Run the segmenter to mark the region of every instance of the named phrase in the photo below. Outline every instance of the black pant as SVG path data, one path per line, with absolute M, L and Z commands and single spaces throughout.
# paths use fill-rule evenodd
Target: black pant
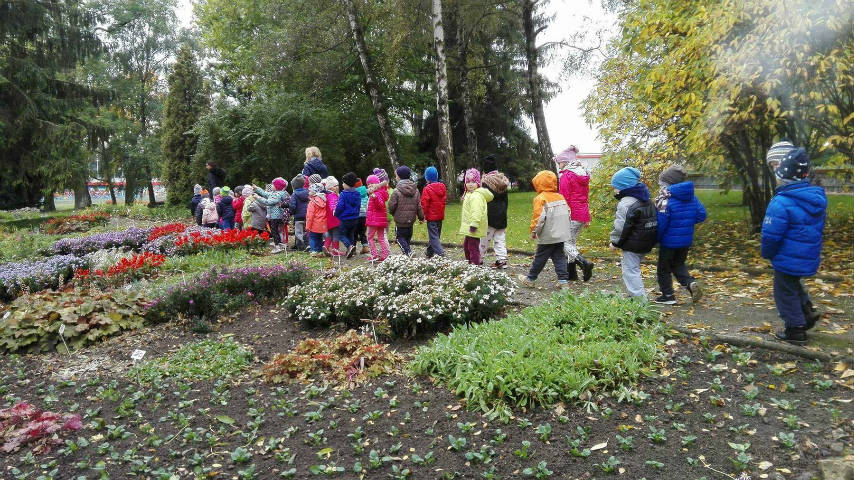
M 550 258 L 554 265 L 557 276 L 559 280 L 568 280 L 567 258 L 564 249 L 564 242 L 550 244 L 538 244 L 534 259 L 528 274 L 528 279 L 532 281 L 536 280 Z
M 776 270 L 774 272 L 773 290 L 775 302 L 779 316 L 783 319 L 786 328 L 800 327 L 804 327 L 806 323 L 804 312 L 811 303 L 810 298 L 803 286 L 800 277 L 789 275 Z
M 356 235 L 356 239 L 363 245 L 367 245 L 368 243 L 367 235 L 366 230 L 367 229 L 366 224 L 366 217 L 359 217 L 358 220 L 355 231 Z
M 410 244 L 413 233 L 413 225 L 407 226 L 396 226 L 396 239 L 401 248 L 406 255 L 410 255 L 411 249 Z
M 672 281 L 672 276 L 676 277 L 680 284 L 687 288 L 695 279 L 689 273 L 685 263 L 690 247 L 675 248 L 660 247 L 657 266 L 657 278 L 660 289 L 663 296 L 671 296 L 674 294 Z
M 269 223 L 271 231 L 271 235 L 275 244 L 277 245 L 281 243 L 280 228 L 283 224 L 283 219 L 270 219 Z

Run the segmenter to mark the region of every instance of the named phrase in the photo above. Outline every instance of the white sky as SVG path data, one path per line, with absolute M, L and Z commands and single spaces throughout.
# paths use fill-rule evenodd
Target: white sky
M 598 132 L 587 126 L 582 116 L 581 103 L 594 86 L 591 73 L 567 76 L 562 73 L 562 63 L 558 57 L 548 65 L 540 69 L 541 74 L 552 81 L 558 81 L 562 91 L 546 105 L 545 112 L 553 150 L 556 154 L 572 144 L 576 145 L 584 153 L 601 152 L 601 144 L 597 137 Z M 580 28 L 605 28 L 608 33 L 603 39 L 603 45 L 616 30 L 614 16 L 603 11 L 598 0 L 552 0 L 547 7 L 547 12 L 555 16 L 548 29 L 541 33 L 537 44 L 563 40 Z M 177 15 L 183 26 L 190 26 L 193 21 L 191 0 L 180 0 Z M 536 138 L 532 122 L 528 119 L 528 124 L 532 137 Z

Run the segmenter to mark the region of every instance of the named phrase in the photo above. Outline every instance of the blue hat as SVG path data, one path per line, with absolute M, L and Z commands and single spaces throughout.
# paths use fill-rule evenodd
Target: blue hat
M 775 171 L 775 175 L 779 178 L 785 180 L 793 180 L 797 181 L 805 179 L 809 175 L 810 161 L 804 148 L 795 148 L 786 154 Z
M 438 180 L 438 173 L 437 169 L 433 166 L 429 166 L 425 171 L 425 175 L 424 175 L 427 182 L 437 182 Z
M 623 190 L 634 186 L 639 182 L 641 175 L 640 171 L 636 168 L 632 167 L 625 167 L 613 174 L 611 181 L 611 186 L 618 190 Z

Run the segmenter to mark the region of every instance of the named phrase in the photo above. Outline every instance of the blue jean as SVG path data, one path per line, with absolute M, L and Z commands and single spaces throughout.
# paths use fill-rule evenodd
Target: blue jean
M 309 232 L 309 242 L 310 248 L 312 252 L 323 252 L 323 233 Z
M 773 290 L 775 303 L 778 311 L 779 316 L 783 319 L 786 328 L 803 327 L 807 324 L 804 313 L 804 306 L 810 303 L 810 298 L 803 286 L 801 282 L 801 277 L 789 275 L 775 270 L 774 275 Z
M 353 219 L 341 220 L 339 227 L 339 233 L 340 241 L 343 242 L 346 248 L 349 249 L 349 247 L 355 244 L 355 238 L 354 238 L 357 225 L 358 225 L 358 218 Z
M 429 258 L 435 255 L 443 256 L 444 254 L 440 240 L 443 222 L 441 221 L 427 221 L 428 241 L 428 245 L 426 251 L 426 256 Z
M 411 249 L 410 244 L 413 232 L 413 225 L 407 226 L 396 226 L 396 240 L 405 254 L 408 255 L 411 253 Z

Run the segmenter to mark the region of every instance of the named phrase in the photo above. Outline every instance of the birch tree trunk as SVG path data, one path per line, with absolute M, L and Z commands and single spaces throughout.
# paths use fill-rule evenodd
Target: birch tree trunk
M 387 107 L 384 101 L 378 84 L 375 78 L 372 61 L 366 45 L 362 28 L 357 15 L 355 0 L 342 0 L 347 12 L 350 28 L 364 73 L 366 89 L 372 103 L 391 164 L 393 170 L 400 166 L 400 159 L 396 137 L 389 121 Z
M 456 169 L 454 163 L 452 136 L 449 118 L 447 66 L 445 51 L 445 40 L 443 24 L 441 0 L 432 0 L 432 19 L 435 56 L 435 65 L 437 92 L 437 116 L 439 132 L 439 140 L 436 152 L 447 188 L 449 199 L 457 199 Z
M 476 133 L 474 129 L 473 109 L 471 103 L 471 96 L 469 83 L 467 59 L 468 47 L 465 29 L 462 19 L 459 15 L 457 21 L 457 37 L 458 53 L 460 65 L 460 74 L 461 100 L 463 104 L 463 113 L 466 136 L 466 145 L 469 158 L 469 164 L 480 167 L 479 162 L 479 156 Z
M 542 165 L 547 169 L 551 169 L 553 165 L 553 154 L 545 118 L 542 94 L 538 71 L 538 52 L 536 44 L 536 38 L 539 32 L 534 23 L 534 11 L 538 0 L 523 0 L 523 25 L 526 42 L 527 73 L 529 86 L 529 94 L 532 107 L 532 114 L 538 139 L 538 144 Z

